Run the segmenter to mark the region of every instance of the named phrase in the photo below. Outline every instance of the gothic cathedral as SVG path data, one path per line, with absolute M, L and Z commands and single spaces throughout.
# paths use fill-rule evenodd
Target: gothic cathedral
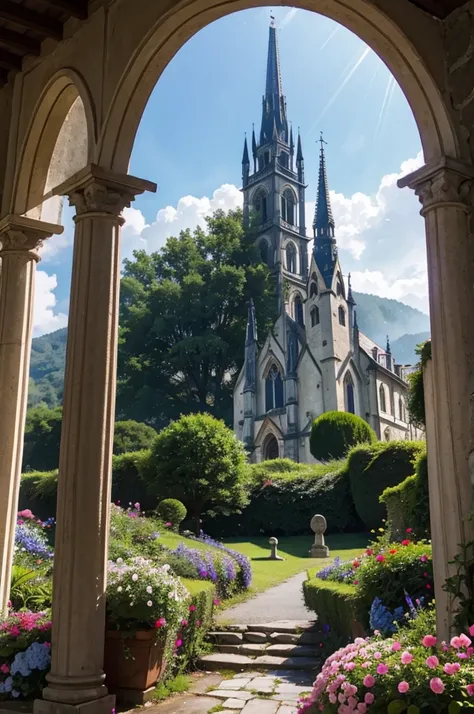
M 315 462 L 308 447 L 312 421 L 323 412 L 335 410 L 351 412 L 364 418 L 374 429 L 378 437 L 385 440 L 415 438 L 420 436 L 407 421 L 405 368 L 394 363 L 388 343 L 384 350 L 359 331 L 349 275 L 347 292 L 340 266 L 328 188 L 324 142 L 321 137 L 319 157 L 319 176 L 312 238 L 307 235 L 305 216 L 305 184 L 303 151 L 299 132 L 296 143 L 296 157 L 293 132 L 288 123 L 286 101 L 283 95 L 276 30 L 273 21 L 270 26 L 265 90 L 259 139 L 252 132 L 252 160 L 245 140 L 242 161 L 244 208 L 244 221 L 248 221 L 251 210 L 259 222 L 258 245 L 263 259 L 274 273 L 278 288 L 278 317 L 274 326 L 262 343 L 257 340 L 257 317 L 253 304 L 249 307 L 244 364 L 234 389 L 234 429 L 255 462 L 278 457 L 287 457 L 300 462 Z

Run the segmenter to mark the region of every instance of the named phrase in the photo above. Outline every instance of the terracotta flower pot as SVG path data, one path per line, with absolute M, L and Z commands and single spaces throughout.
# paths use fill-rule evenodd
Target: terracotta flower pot
M 155 686 L 165 667 L 164 656 L 164 642 L 156 642 L 156 630 L 144 630 L 131 633 L 109 629 L 106 633 L 104 660 L 104 669 L 106 676 L 106 684 L 110 691 L 115 692 L 119 696 L 122 691 L 136 692 L 139 700 L 139 694 Z

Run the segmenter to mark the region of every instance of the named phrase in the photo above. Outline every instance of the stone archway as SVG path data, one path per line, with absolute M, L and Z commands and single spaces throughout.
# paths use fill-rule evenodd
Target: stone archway
M 266 439 L 264 444 L 263 453 L 263 460 L 273 460 L 279 458 L 279 447 L 278 442 L 276 438 L 273 434 L 269 434 Z

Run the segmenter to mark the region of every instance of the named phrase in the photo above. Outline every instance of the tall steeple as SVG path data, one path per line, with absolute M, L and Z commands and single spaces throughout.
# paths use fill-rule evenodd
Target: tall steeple
M 327 177 L 324 146 L 325 142 L 321 131 L 320 140 L 320 158 L 317 196 L 313 226 L 314 234 L 315 238 L 320 237 L 327 237 L 334 238 L 335 224 L 330 203 L 329 192 Z
M 320 157 L 318 185 L 314 219 L 313 224 L 314 241 L 313 252 L 314 256 L 327 287 L 331 288 L 337 257 L 337 249 L 335 235 L 335 224 L 331 209 L 327 176 L 324 146 L 325 142 L 321 131 L 320 141 Z
M 262 101 L 262 119 L 260 135 L 260 145 L 268 143 L 272 140 L 274 133 L 285 142 L 289 142 L 288 123 L 286 113 L 286 101 L 283 95 L 277 37 L 274 19 L 272 16 L 269 31 L 269 32 L 265 94 Z
M 243 186 L 247 185 L 249 177 L 250 164 L 248 148 L 247 141 L 247 137 L 245 136 L 243 153 L 242 160 L 242 174 Z

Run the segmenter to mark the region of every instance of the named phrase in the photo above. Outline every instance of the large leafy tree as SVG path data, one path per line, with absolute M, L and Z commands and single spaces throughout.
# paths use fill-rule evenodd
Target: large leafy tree
M 273 280 L 255 245 L 254 230 L 243 231 L 241 210 L 226 213 L 219 209 L 207 221 L 206 230 L 182 231 L 178 237 L 169 238 L 164 248 L 150 255 L 143 251 L 136 251 L 133 260 L 125 262 L 121 289 L 118 406 L 119 416 L 145 421 L 158 429 L 183 414 L 199 411 L 207 411 L 231 423 L 232 395 L 235 378 L 243 363 L 247 309 L 250 298 L 254 300 L 262 334 L 270 326 L 276 305 Z

